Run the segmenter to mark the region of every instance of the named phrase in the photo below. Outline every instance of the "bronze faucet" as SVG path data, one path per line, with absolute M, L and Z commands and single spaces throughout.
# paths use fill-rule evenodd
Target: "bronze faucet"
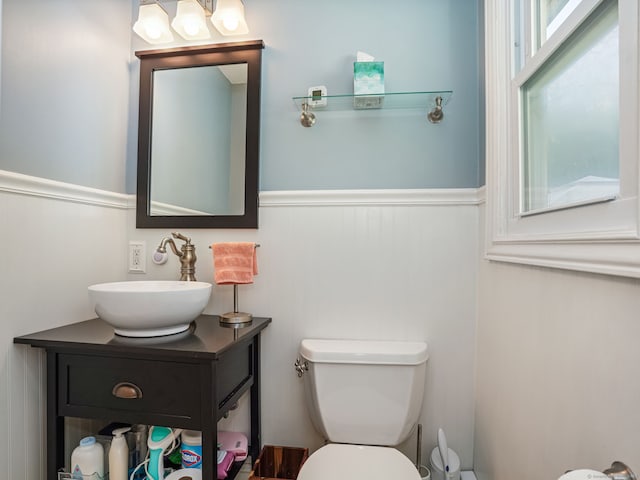
M 180 280 L 185 281 L 196 281 L 195 274 L 195 265 L 197 258 L 195 252 L 195 245 L 191 244 L 191 239 L 177 232 L 172 232 L 172 236 L 177 239 L 181 240 L 185 242 L 181 247 L 181 251 L 178 250 L 173 239 L 169 237 L 164 237 L 155 252 L 162 254 L 166 254 L 166 245 L 169 244 L 173 253 L 179 257 L 181 265 L 180 274 L 181 272 Z

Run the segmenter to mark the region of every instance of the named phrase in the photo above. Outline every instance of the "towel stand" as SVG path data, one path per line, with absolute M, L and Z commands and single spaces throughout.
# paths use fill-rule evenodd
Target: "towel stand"
M 233 284 L 233 302 L 234 306 L 232 312 L 228 312 L 220 315 L 220 323 L 223 324 L 238 325 L 247 324 L 252 322 L 252 313 L 240 312 L 238 309 L 238 284 Z M 255 244 L 255 248 L 261 247 L 259 244 Z M 211 249 L 211 244 L 208 248 Z
M 250 323 L 252 320 L 252 314 L 238 311 L 238 284 L 234 284 L 233 287 L 234 309 L 233 312 L 228 312 L 220 315 L 220 323 L 229 324 L 241 324 Z

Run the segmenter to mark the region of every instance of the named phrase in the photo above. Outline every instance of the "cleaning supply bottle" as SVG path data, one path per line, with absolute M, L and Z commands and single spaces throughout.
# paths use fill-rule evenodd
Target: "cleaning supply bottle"
M 128 480 L 128 467 L 129 451 L 126 439 L 123 434 L 130 431 L 131 427 L 124 427 L 113 430 L 113 437 L 109 454 L 109 480 Z
M 181 436 L 182 443 L 181 444 L 181 450 L 182 468 L 191 468 L 202 469 L 202 434 L 200 431 L 184 430 Z
M 72 478 L 77 479 L 89 478 L 92 474 L 97 474 L 99 479 L 104 478 L 104 450 L 101 444 L 96 441 L 95 437 L 90 436 L 84 438 L 80 441 L 79 446 L 74 449 L 71 456 L 71 462 Z

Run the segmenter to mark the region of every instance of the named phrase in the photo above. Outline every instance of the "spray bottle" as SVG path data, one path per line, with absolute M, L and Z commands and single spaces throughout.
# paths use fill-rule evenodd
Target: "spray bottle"
M 113 430 L 113 437 L 109 454 L 109 476 L 110 480 L 128 480 L 128 464 L 129 454 L 128 445 L 124 433 L 130 431 L 131 427 L 124 427 Z

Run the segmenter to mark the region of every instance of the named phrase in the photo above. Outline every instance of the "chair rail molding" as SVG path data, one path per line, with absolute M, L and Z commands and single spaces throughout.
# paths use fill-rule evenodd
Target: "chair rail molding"
M 97 189 L 18 173 L 0 170 L 0 192 L 42 197 L 71 202 L 114 208 L 127 209 L 135 207 L 135 196 Z
M 374 206 L 393 205 L 404 206 L 413 205 L 436 206 L 477 206 L 485 203 L 485 186 L 477 188 L 395 189 L 316 190 L 261 191 L 259 195 L 259 207 L 306 206 Z M 0 170 L 0 192 L 49 198 L 58 200 L 123 209 L 135 209 L 135 195 L 112 192 L 8 171 Z
M 326 190 L 264 191 L 260 192 L 260 207 L 297 206 L 355 206 L 378 205 L 429 205 L 433 206 L 478 205 L 484 203 L 485 193 L 485 187 L 478 188 L 424 189 L 373 189 L 351 190 Z

